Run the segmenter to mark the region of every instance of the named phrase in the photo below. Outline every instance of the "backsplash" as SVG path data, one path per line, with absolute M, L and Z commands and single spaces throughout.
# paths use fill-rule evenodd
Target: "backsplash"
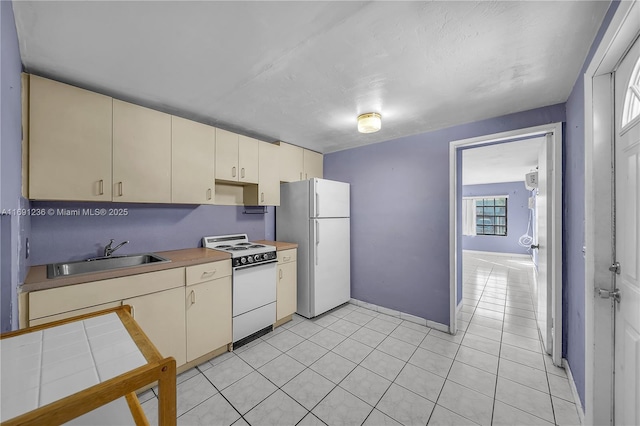
M 94 256 L 102 255 L 104 247 L 112 238 L 118 243 L 127 240 L 131 241 L 119 250 L 118 254 L 129 254 L 201 247 L 201 238 L 206 235 L 219 235 L 246 232 L 251 240 L 275 238 L 275 207 L 268 207 L 266 214 L 244 214 L 245 208 L 241 206 L 140 204 L 77 202 L 32 201 L 30 206 L 33 212 L 43 214 L 31 216 L 30 265 L 36 265 L 63 261 L 80 260 Z

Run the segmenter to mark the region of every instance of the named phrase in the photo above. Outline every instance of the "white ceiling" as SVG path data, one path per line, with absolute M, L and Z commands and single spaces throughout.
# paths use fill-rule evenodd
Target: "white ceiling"
M 468 149 L 463 151 L 462 175 L 463 185 L 469 185 L 521 181 L 525 181 L 525 174 L 535 170 L 538 164 L 538 154 L 541 144 L 546 139 L 543 137 L 519 141 L 503 143 L 476 148 Z
M 186 2 L 174 1 L 36 1 L 13 2 L 22 60 L 27 72 L 44 75 L 119 98 L 270 141 L 281 140 L 326 153 L 566 101 L 610 1 L 339 2 L 205 1 Z M 356 131 L 356 115 L 374 110 L 383 115 L 383 130 L 363 136 Z

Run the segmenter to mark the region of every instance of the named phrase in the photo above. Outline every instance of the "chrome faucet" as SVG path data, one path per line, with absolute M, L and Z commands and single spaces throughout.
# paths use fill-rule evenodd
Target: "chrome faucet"
M 128 240 L 121 243 L 114 248 L 112 248 L 112 244 L 114 243 L 114 239 L 111 239 L 108 245 L 105 247 L 104 252 L 104 257 L 108 257 L 112 256 L 113 252 L 114 252 L 129 242 Z

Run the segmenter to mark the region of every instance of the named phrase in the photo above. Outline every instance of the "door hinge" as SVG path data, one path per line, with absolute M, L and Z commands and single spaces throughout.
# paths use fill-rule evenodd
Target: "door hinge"
M 620 297 L 620 292 L 617 288 L 613 290 L 612 291 L 600 288 L 596 288 L 597 292 L 600 297 L 600 298 L 607 299 L 612 298 L 618 303 L 620 303 L 621 295 Z
M 610 272 L 613 272 L 620 276 L 621 272 L 621 266 L 619 262 L 615 262 L 608 268 Z

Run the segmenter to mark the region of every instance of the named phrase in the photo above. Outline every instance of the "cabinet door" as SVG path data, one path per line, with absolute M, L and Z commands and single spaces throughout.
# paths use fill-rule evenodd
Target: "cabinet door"
M 113 107 L 113 201 L 122 202 L 148 202 L 171 203 L 171 116 L 157 111 L 120 101 L 114 99 Z
M 112 124 L 112 98 L 36 76 L 30 76 L 29 123 L 29 199 L 111 201 Z
M 250 183 L 259 183 L 259 146 L 261 142 L 255 139 L 244 136 L 239 136 L 239 168 L 240 172 L 239 177 L 239 182 Z
M 297 262 L 288 262 L 290 263 L 278 264 L 278 271 L 277 292 L 276 315 L 276 320 L 280 320 L 285 317 L 293 314 L 297 309 Z
M 216 179 L 230 181 L 238 181 L 238 140 L 239 136 L 237 134 L 220 129 L 216 129 L 215 167 L 215 175 Z
M 323 178 L 323 155 L 319 153 L 304 149 L 304 180 L 315 178 Z
M 186 297 L 187 363 L 232 342 L 232 297 L 231 276 L 222 278 L 186 287 Z
M 171 356 L 175 358 L 177 367 L 186 363 L 185 304 L 184 306 L 185 290 L 184 286 L 173 289 L 163 291 L 142 296 L 123 300 L 123 305 L 131 305 L 133 316 L 145 333 L 164 357 Z
M 171 195 L 173 203 L 214 204 L 215 158 L 215 128 L 200 123 L 173 116 L 171 118 L 172 124 L 171 128 L 172 134 L 172 172 L 171 176 L 172 184 Z
M 303 157 L 303 148 L 289 144 L 281 142 L 279 148 L 280 177 L 280 181 L 285 182 L 295 182 L 303 179 L 304 168 Z
M 267 205 L 278 206 L 280 203 L 280 183 L 279 160 L 279 146 L 263 142 L 259 144 L 259 177 L 258 194 L 259 196 L 258 205 Z

